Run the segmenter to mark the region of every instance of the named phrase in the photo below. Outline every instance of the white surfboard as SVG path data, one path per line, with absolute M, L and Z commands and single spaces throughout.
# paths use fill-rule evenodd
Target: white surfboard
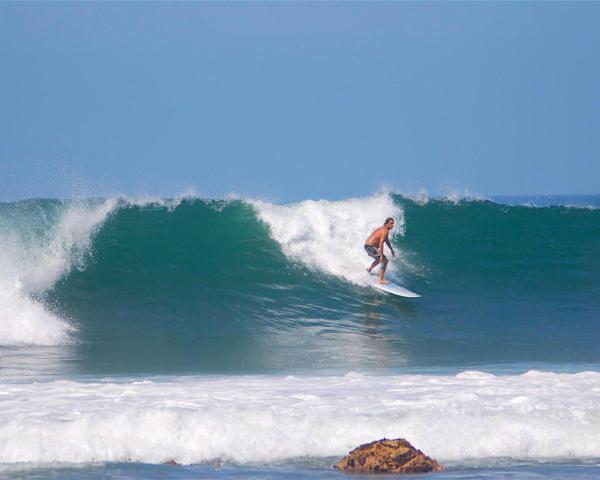
M 381 290 L 383 292 L 390 293 L 393 295 L 397 295 L 400 297 L 416 298 L 422 296 L 417 293 L 412 292 L 406 288 L 402 287 L 396 283 L 392 282 L 384 284 L 377 282 L 373 283 L 373 285 L 377 290 Z
M 396 284 L 396 283 L 391 282 L 387 284 L 381 284 L 377 281 L 373 283 L 373 287 L 382 291 L 395 295 L 403 297 L 414 298 L 421 297 L 420 295 L 405 288 Z

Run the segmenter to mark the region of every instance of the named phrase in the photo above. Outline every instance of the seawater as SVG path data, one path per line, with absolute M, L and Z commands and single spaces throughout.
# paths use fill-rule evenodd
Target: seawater
M 275 204 L 259 200 L 151 199 L 30 200 L 0 204 L 0 476 L 30 478 L 196 477 L 201 478 L 338 478 L 330 465 L 354 446 L 383 437 L 404 437 L 451 468 L 439 478 L 594 478 L 600 476 L 600 350 L 596 347 L 600 327 L 600 197 L 436 198 L 381 193 L 367 198 Z M 388 275 L 424 297 L 409 301 L 387 296 L 369 287 L 368 260 L 362 249 L 363 239 L 389 215 L 397 219 L 392 241 L 397 254 Z M 180 466 L 161 465 L 172 459 Z

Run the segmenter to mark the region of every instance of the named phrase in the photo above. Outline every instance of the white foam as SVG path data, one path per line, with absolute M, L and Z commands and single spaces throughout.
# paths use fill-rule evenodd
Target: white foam
M 539 372 L 516 376 L 495 376 L 471 373 L 451 376 L 368 376 L 354 374 L 338 377 L 246 376 L 220 377 L 193 377 L 170 380 L 143 379 L 124 382 L 104 381 L 89 383 L 62 380 L 46 383 L 0 384 L 0 463 L 30 462 L 34 463 L 63 462 L 134 461 L 156 463 L 172 460 L 185 464 L 207 462 L 219 459 L 240 462 L 265 462 L 304 457 L 339 457 L 358 445 L 375 439 L 403 437 L 441 462 L 500 457 L 519 459 L 566 459 L 600 457 L 600 373 L 559 374 Z
M 0 345 L 17 345 L 21 344 L 54 345 L 67 342 L 72 328 L 68 323 L 47 311 L 43 305 L 31 297 L 50 288 L 65 274 L 73 268 L 82 268 L 93 234 L 115 207 L 117 202 L 113 200 L 107 200 L 95 205 L 73 202 L 62 211 L 53 225 L 43 214 L 33 219 L 20 219 L 31 223 L 24 225 L 11 225 L 15 228 L 3 228 L 0 232 L 0 296 Z
M 382 226 L 386 217 L 394 217 L 397 223 L 391 235 L 404 233 L 404 216 L 402 210 L 387 193 L 381 193 L 374 196 L 365 198 L 355 198 L 338 201 L 308 200 L 292 204 L 280 205 L 258 200 L 248 201 L 257 210 L 258 218 L 268 224 L 273 239 L 279 243 L 284 254 L 293 260 L 301 262 L 310 268 L 319 270 L 359 285 L 365 285 L 372 281 L 366 271 L 372 260 L 365 253 L 363 247 L 366 239 L 375 228 Z M 399 272 L 392 257 L 387 253 L 391 260 L 389 270 L 392 275 Z M 398 260 L 402 261 L 402 253 L 395 248 Z
M 5 281 L 0 282 L 0 345 L 17 345 L 24 344 L 47 345 L 57 345 L 65 342 L 71 329 L 69 324 L 46 311 L 44 307 L 29 297 L 21 282 L 15 279 L 13 285 Z

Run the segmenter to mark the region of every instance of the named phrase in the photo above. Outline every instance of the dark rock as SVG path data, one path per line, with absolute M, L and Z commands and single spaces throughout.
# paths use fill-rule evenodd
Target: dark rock
M 384 439 L 362 445 L 353 450 L 333 467 L 340 470 L 365 473 L 422 473 L 442 471 L 444 467 L 412 446 L 409 442 L 403 439 Z

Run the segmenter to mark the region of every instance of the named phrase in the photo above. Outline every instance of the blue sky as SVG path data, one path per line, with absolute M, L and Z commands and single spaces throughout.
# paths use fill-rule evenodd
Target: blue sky
M 504 194 L 600 193 L 600 3 L 455 3 L 362 3 L 0 3 L 0 199 L 125 194 L 171 195 L 191 189 L 204 196 L 220 196 L 230 193 L 282 201 L 310 198 L 337 198 L 370 194 L 385 185 L 402 192 L 426 188 L 431 193 L 455 190 L 489 195 Z

